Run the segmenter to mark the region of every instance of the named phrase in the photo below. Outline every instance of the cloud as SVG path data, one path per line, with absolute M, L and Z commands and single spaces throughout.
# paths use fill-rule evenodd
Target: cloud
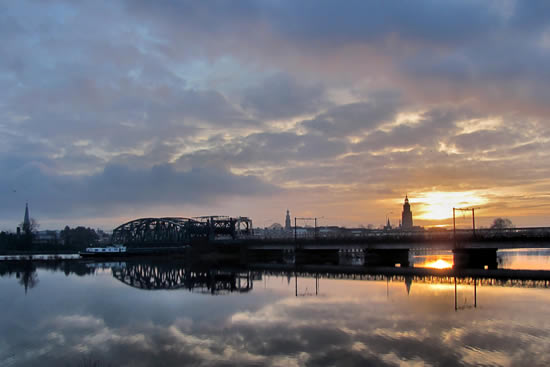
M 263 132 L 248 135 L 244 137 L 238 137 L 222 143 L 213 149 L 205 149 L 182 155 L 176 163 L 182 167 L 195 166 L 254 167 L 258 165 L 277 166 L 287 166 L 291 161 L 298 162 L 318 161 L 332 158 L 347 152 L 347 143 L 340 140 L 309 134 L 300 135 L 292 132 Z
M 330 105 L 326 99 L 322 85 L 299 85 L 296 80 L 287 75 L 281 74 L 277 74 L 266 79 L 260 85 L 248 88 L 244 92 L 242 107 L 253 112 L 257 116 L 262 119 L 284 119 L 315 112 Z
M 14 208 L 21 208 L 25 199 L 65 210 L 70 205 L 38 198 L 40 192 L 72 203 L 90 213 L 100 213 L 105 207 L 101 198 L 88 201 L 68 195 L 88 196 L 91 181 L 111 196 L 112 206 L 129 207 L 129 198 L 108 185 L 113 166 L 128 176 L 125 180 L 144 180 L 128 190 L 147 202 L 150 191 L 166 204 L 168 200 L 152 190 L 158 167 L 170 167 L 171 175 L 161 170 L 160 176 L 177 184 L 211 178 L 215 171 L 229 187 L 241 185 L 283 187 L 306 200 L 327 192 L 318 208 L 333 208 L 337 201 L 366 196 L 374 204 L 383 192 L 417 191 L 435 188 L 450 190 L 520 186 L 527 192 L 532 183 L 543 184 L 550 136 L 548 117 L 550 48 L 546 20 L 550 11 L 546 2 L 491 1 L 485 5 L 475 1 L 395 3 L 376 4 L 352 1 L 343 4 L 326 1 L 242 1 L 237 4 L 184 1 L 100 1 L 84 3 L 57 0 L 45 2 L 25 1 L 1 5 L 0 38 L 5 46 L 0 51 L 0 148 L 6 173 L 2 185 L 31 188 Z M 209 195 L 196 194 L 195 206 L 207 205 Z M 40 181 L 41 185 L 26 183 L 28 176 Z M 486 125 L 485 120 L 501 121 L 501 125 Z M 175 187 L 167 187 L 165 192 L 176 193 Z M 205 192 L 217 191 L 205 185 Z
M 179 205 L 207 203 L 233 196 L 255 196 L 273 193 L 279 190 L 276 186 L 266 183 L 254 176 L 235 175 L 226 170 L 204 168 L 194 168 L 188 171 L 178 171 L 171 165 L 154 166 L 149 169 L 133 169 L 123 166 L 109 165 L 101 172 L 91 175 L 76 176 L 47 174 L 36 165 L 30 165 L 14 171 L 3 170 L 10 173 L 0 178 L 0 186 L 5 193 L 15 188 L 19 193 L 8 196 L 1 212 L 2 216 L 9 217 L 14 210 L 20 209 L 19 196 L 24 195 L 32 203 L 35 210 L 40 215 L 53 218 L 64 217 L 68 215 L 83 217 L 87 215 L 99 216 L 115 212 L 127 212 L 133 208 L 145 208 L 157 205 Z
M 304 121 L 300 124 L 311 132 L 318 132 L 332 137 L 355 136 L 359 136 L 378 127 L 383 123 L 392 121 L 396 114 L 398 105 L 397 101 L 392 99 L 381 99 L 370 102 L 360 102 L 342 105 L 334 107 L 310 120 Z

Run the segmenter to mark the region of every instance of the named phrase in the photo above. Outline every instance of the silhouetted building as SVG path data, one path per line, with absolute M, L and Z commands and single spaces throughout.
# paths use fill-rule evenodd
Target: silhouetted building
M 384 230 L 391 230 L 392 228 L 390 221 L 389 217 L 388 219 L 387 217 L 387 222 L 385 226 L 384 225 Z
M 41 230 L 43 231 L 38 231 L 34 234 L 33 243 L 38 244 L 57 244 L 58 242 L 59 236 L 58 231 L 50 230 Z
M 402 215 L 401 226 L 402 229 L 411 229 L 413 228 L 413 224 L 412 213 L 410 209 L 410 205 L 409 203 L 408 196 L 406 196 L 404 202 Z
M 290 230 L 292 229 L 291 220 L 288 208 L 286 212 L 285 225 L 285 230 L 289 231 Z
M 30 222 L 28 206 L 28 203 L 26 203 L 25 213 L 24 217 L 23 226 L 22 230 L 26 233 L 30 232 L 31 228 L 29 227 L 31 226 Z

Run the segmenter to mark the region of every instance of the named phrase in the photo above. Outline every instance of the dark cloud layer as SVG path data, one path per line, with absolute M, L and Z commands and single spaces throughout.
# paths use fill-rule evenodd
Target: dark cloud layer
M 194 168 L 187 171 L 176 171 L 172 165 L 154 166 L 150 169 L 130 169 L 124 166 L 109 165 L 97 174 L 80 176 L 47 174 L 36 165 L 32 165 L 16 170 L 4 175 L 0 179 L 0 186 L 6 197 L 2 210 L 3 215 L 20 210 L 20 195 L 27 195 L 25 199 L 31 201 L 39 214 L 55 218 L 73 215 L 82 216 L 95 216 L 121 214 L 130 209 L 141 209 L 157 205 L 177 205 L 181 207 L 190 204 L 208 204 L 227 196 L 249 196 L 266 195 L 279 191 L 276 187 L 264 182 L 253 176 L 235 175 L 224 169 Z M 17 189 L 20 194 L 10 192 Z
M 268 78 L 260 85 L 247 89 L 244 93 L 244 98 L 242 104 L 243 108 L 252 110 L 259 118 L 266 119 L 278 119 L 291 118 L 303 114 L 316 112 L 320 109 L 326 108 L 328 103 L 325 98 L 323 87 L 319 85 L 305 86 L 301 86 L 287 75 L 278 74 Z

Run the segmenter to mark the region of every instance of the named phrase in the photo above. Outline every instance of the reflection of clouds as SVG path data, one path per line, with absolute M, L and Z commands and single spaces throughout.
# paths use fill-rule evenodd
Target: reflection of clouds
M 393 329 L 381 328 L 373 330 L 372 334 L 385 338 L 390 339 L 412 338 L 413 339 L 422 341 L 426 339 L 430 336 L 429 332 L 425 329 L 417 331 L 410 330 L 404 331 L 396 331 Z
M 63 329 L 68 328 L 74 328 L 95 329 L 99 328 L 104 327 L 104 320 L 94 317 L 90 315 L 67 315 L 65 316 L 59 316 L 52 320 L 50 322 L 57 328 Z
M 490 361 L 495 365 L 549 365 L 550 359 L 547 352 L 550 347 L 550 334 L 547 323 L 543 323 L 539 329 L 522 325 L 526 322 L 525 318 L 520 322 L 513 320 L 500 320 L 488 319 L 475 323 L 475 327 L 467 324 L 444 333 L 443 341 L 449 348 L 456 347 L 464 363 L 469 364 L 476 364 L 476 361 L 485 360 Z M 532 364 L 526 362 L 533 359 Z
M 125 294 L 112 303 L 104 302 L 102 307 L 85 308 L 81 313 L 68 313 L 62 309 L 56 309 L 54 315 L 45 315 L 46 320 L 35 324 L 23 318 L 21 322 L 30 324 L 23 338 L 0 340 L 0 365 L 6 364 L 10 357 L 3 349 L 16 354 L 14 365 L 33 365 L 39 361 L 42 366 L 70 365 L 84 354 L 113 365 L 149 366 L 154 365 L 172 366 L 189 365 L 205 366 L 234 365 L 296 366 L 357 365 L 389 366 L 517 365 L 524 361 L 531 365 L 548 365 L 550 361 L 546 355 L 550 347 L 550 321 L 544 321 L 549 300 L 547 290 L 532 290 L 479 287 L 480 308 L 457 313 L 452 308 L 452 292 L 433 291 L 431 284 L 415 284 L 414 293 L 408 297 L 402 284 L 390 284 L 391 298 L 386 298 L 386 282 L 323 280 L 322 285 L 325 295 L 317 298 L 285 296 L 281 293 L 275 298 L 263 299 L 269 291 L 256 288 L 254 294 L 214 298 L 179 292 L 166 292 L 153 303 L 136 302 L 136 298 L 123 296 L 151 294 L 134 289 L 120 288 Z M 187 311 L 180 314 L 173 313 L 161 321 L 146 317 L 164 304 L 181 302 L 182 296 L 215 303 L 218 309 L 212 309 L 213 314 L 202 319 L 193 314 L 202 303 L 186 304 Z M 122 309 L 128 314 L 122 319 L 115 317 Z M 252 300 L 264 300 L 251 307 Z M 347 284 L 345 292 L 340 288 L 343 283 Z M 37 310 L 40 305 L 28 303 Z M 99 294 L 89 294 L 94 299 Z
M 349 352 L 348 359 L 360 354 L 362 359 L 379 358 L 375 364 L 400 365 L 477 365 L 481 363 L 500 365 L 515 365 L 524 360 L 526 352 L 535 355 L 543 352 L 547 342 L 542 346 L 525 333 L 531 330 L 519 330 L 507 320 L 496 321 L 492 318 L 482 321 L 472 313 L 463 318 L 451 317 L 446 313 L 419 316 L 417 311 L 406 313 L 402 307 L 397 317 L 390 317 L 376 307 L 371 308 L 373 312 L 379 312 L 378 317 L 364 314 L 359 303 L 344 304 L 327 299 L 325 303 L 306 300 L 298 307 L 296 302 L 279 302 L 254 312 L 240 313 L 233 315 L 231 322 L 265 330 L 264 335 L 269 341 L 271 333 L 267 331 L 275 323 L 281 328 L 302 339 L 305 349 L 313 338 L 304 331 L 313 328 L 317 335 L 323 334 L 330 340 L 325 353 L 311 352 L 314 361 L 324 363 L 332 360 L 331 356 L 338 355 L 337 349 L 344 349 Z M 326 319 L 318 316 L 324 313 L 323 307 L 328 307 L 333 315 L 332 319 Z M 540 361 L 534 361 L 534 365 L 546 365 Z M 525 343 L 521 338 L 528 338 L 530 343 Z M 323 346 L 322 341 L 316 340 L 316 344 Z M 289 318 L 285 324 L 285 317 Z
M 493 351 L 481 350 L 477 348 L 461 348 L 462 360 L 465 364 L 476 365 L 480 358 L 480 356 L 482 360 L 491 361 L 491 365 L 498 366 L 512 366 L 510 356 L 503 352 Z

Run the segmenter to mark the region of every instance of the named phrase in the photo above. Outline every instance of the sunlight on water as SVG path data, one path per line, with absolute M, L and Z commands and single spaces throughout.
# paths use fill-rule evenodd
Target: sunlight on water
M 448 268 L 452 268 L 453 264 L 453 263 L 442 259 L 438 259 L 438 260 L 431 262 L 425 264 L 425 267 L 431 268 L 442 269 Z
M 414 267 L 430 268 L 441 269 L 447 269 L 453 267 L 453 254 L 449 251 L 445 251 L 435 254 L 413 255 L 413 261 Z
M 541 270 L 550 270 L 550 249 L 515 249 L 513 250 L 502 250 L 498 252 L 499 262 L 499 267 L 507 269 L 518 269 Z

